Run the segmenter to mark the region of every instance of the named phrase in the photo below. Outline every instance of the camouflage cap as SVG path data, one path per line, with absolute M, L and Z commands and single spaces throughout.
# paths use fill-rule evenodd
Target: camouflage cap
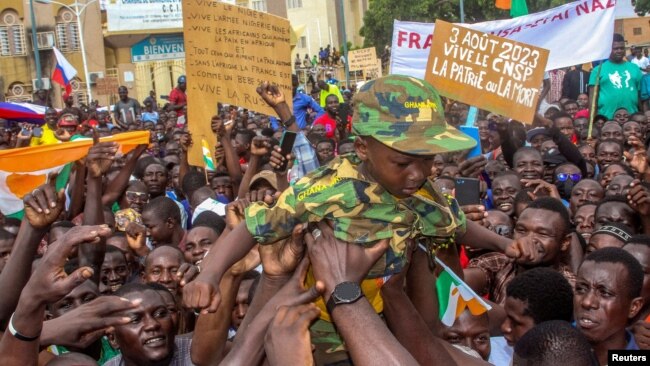
M 363 85 L 353 100 L 355 110 L 351 128 L 355 134 L 361 136 L 371 136 L 389 147 L 404 153 L 416 155 L 430 155 L 447 152 L 469 149 L 476 145 L 476 141 L 446 123 L 444 116 L 444 109 L 438 93 L 431 84 L 423 80 L 411 77 L 398 75 L 391 75 L 369 81 Z

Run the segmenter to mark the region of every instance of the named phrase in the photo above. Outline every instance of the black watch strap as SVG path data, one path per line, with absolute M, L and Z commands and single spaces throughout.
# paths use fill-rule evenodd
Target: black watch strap
M 285 128 L 287 128 L 296 122 L 296 120 L 295 116 L 292 115 L 287 121 L 283 121 L 282 124 Z

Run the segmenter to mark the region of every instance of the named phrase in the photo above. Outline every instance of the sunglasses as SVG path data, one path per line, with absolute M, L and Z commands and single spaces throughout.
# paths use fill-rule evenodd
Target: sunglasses
M 138 201 L 148 202 L 149 198 L 147 193 L 141 192 L 130 191 L 126 191 L 126 196 L 127 200 L 131 201 L 140 200 Z
M 496 233 L 501 236 L 508 237 L 510 237 L 512 233 L 512 229 L 507 225 L 496 225 L 492 227 L 491 226 L 492 231 Z
M 580 173 L 571 174 L 563 173 L 558 173 L 556 176 L 557 180 L 561 182 L 564 182 L 570 179 L 574 182 L 576 182 L 580 181 L 582 176 L 581 175 Z

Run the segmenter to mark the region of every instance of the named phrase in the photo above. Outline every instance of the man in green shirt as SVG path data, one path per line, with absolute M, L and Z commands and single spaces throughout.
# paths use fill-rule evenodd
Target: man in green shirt
M 613 38 L 612 49 L 609 59 L 595 68 L 591 73 L 589 83 L 589 87 L 590 101 L 594 94 L 594 87 L 598 78 L 599 80 L 599 87 L 597 99 L 597 114 L 602 114 L 611 120 L 617 109 L 624 108 L 631 114 L 639 111 L 639 104 L 640 100 L 639 96 L 642 74 L 639 67 L 626 60 L 625 55 L 625 40 L 621 34 L 616 33 Z

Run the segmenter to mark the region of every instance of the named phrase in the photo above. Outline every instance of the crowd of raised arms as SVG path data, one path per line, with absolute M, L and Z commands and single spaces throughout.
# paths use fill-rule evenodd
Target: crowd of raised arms
M 650 350 L 650 112 L 644 87 L 650 67 L 640 47 L 627 54 L 623 37 L 615 34 L 610 58 L 587 72 L 581 65 L 547 73 L 534 122 L 526 124 L 480 110 L 476 121 L 482 153 L 467 156 L 474 142 L 453 127 L 466 122 L 469 106 L 440 97 L 428 82 L 394 74 L 347 88 L 323 67 L 306 86 L 293 75 L 293 96 L 263 82 L 257 92 L 278 115 L 271 117 L 224 103 L 211 121 L 194 121 L 187 111 L 187 84 L 182 75 L 164 107 L 153 92 L 141 105 L 122 87 L 114 107 L 77 106 L 67 97 L 64 110 L 47 109 L 42 126 L 4 121 L 0 143 L 3 150 L 93 138 L 86 157 L 74 163 L 67 184 L 57 191 L 54 177 L 24 196 L 22 218 L 0 216 L 0 365 L 464 365 L 607 365 L 609 350 Z M 188 152 L 195 143 L 187 125 L 191 123 L 210 123 L 217 140 L 213 170 L 188 164 Z M 101 138 L 135 130 L 150 131 L 150 141 L 123 155 L 117 143 Z M 340 62 L 336 49 L 318 56 L 325 67 Z M 292 133 L 296 141 L 287 149 L 281 141 Z M 468 300 L 461 280 L 478 295 Z M 468 305 L 457 314 L 452 297 Z M 477 182 L 479 193 L 467 191 L 467 181 Z M 38 93 L 36 103 L 48 104 L 44 93 Z M 417 119 L 425 107 L 432 118 Z M 442 286 L 451 277 L 456 285 Z

